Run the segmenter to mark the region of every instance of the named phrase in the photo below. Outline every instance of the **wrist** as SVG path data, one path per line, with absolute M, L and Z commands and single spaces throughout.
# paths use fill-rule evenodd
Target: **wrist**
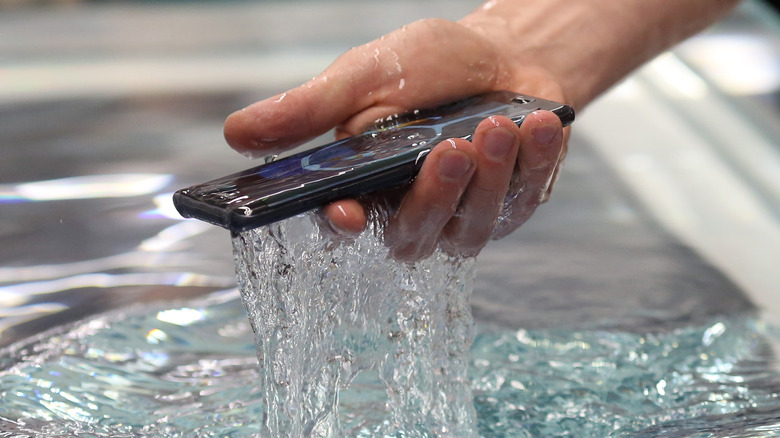
M 576 72 L 590 62 L 581 52 L 580 46 L 593 46 L 592 42 L 576 41 L 574 45 L 570 40 L 571 29 L 591 19 L 587 10 L 579 7 L 579 2 L 564 2 L 560 0 L 534 1 L 512 0 L 491 0 L 458 22 L 491 42 L 502 56 L 503 66 L 510 86 L 516 85 L 515 91 L 533 93 L 542 98 L 560 99 L 578 109 L 589 102 L 597 87 L 595 74 L 578 80 Z M 536 88 L 544 76 L 558 86 L 558 96 L 547 95 L 538 89 L 524 89 L 529 85 Z M 563 9 L 561 3 L 568 3 Z
M 580 109 L 640 65 L 674 44 L 702 29 L 730 10 L 739 0 L 692 0 L 672 4 L 665 0 L 544 0 L 492 0 L 459 21 L 460 24 L 478 33 L 496 45 L 516 83 L 523 83 L 522 76 L 532 72 L 546 74 L 559 85 L 566 103 Z

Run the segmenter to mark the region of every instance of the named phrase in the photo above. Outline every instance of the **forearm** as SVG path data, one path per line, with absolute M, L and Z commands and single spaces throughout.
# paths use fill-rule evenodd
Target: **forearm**
M 637 67 L 678 42 L 696 33 L 726 14 L 740 0 L 492 0 L 460 21 L 464 25 L 486 36 L 513 55 L 509 70 L 535 66 L 547 70 L 559 83 L 568 102 L 577 108 L 581 108 Z

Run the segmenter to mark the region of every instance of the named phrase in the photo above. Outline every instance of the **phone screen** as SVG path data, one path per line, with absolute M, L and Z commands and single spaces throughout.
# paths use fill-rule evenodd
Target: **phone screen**
M 374 131 L 332 143 L 314 150 L 300 153 L 187 189 L 187 194 L 220 208 L 227 209 L 239 204 L 250 209 L 262 206 L 273 206 L 281 202 L 289 202 L 294 192 L 304 193 L 316 189 L 320 190 L 343 183 L 347 180 L 361 177 L 397 163 L 407 162 L 410 154 L 415 156 L 430 150 L 426 145 L 431 141 L 418 129 L 407 128 L 380 132 Z M 349 173 L 355 173 L 351 179 Z M 357 170 L 362 170 L 358 175 Z

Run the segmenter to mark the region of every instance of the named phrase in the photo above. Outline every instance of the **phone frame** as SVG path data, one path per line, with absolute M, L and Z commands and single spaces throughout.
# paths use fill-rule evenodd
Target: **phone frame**
M 486 117 L 497 115 L 507 116 L 519 126 L 527 115 L 537 110 L 548 110 L 556 114 L 565 127 L 574 121 L 574 110 L 568 105 L 505 91 L 497 91 L 473 97 L 438 107 L 413 111 L 379 120 L 371 129 L 359 135 L 317 147 L 230 175 L 180 190 L 173 195 L 174 205 L 183 217 L 194 218 L 238 232 L 244 231 L 272 223 L 325 205 L 336 200 L 358 196 L 407 184 L 412 181 L 419 171 L 426 156 L 435 145 L 448 138 L 461 138 L 470 140 L 478 124 Z M 325 158 L 317 163 L 318 155 Z M 274 175 L 281 175 L 275 180 Z

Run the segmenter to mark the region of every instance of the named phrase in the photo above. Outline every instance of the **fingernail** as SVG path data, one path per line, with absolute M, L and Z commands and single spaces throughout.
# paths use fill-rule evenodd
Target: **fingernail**
M 484 146 L 486 155 L 490 158 L 497 161 L 503 160 L 509 153 L 513 147 L 515 142 L 515 136 L 511 132 L 504 128 L 495 128 L 490 130 L 486 133 L 484 138 L 485 146 Z
M 333 218 L 328 218 L 327 221 L 333 231 L 337 234 L 342 236 L 346 236 L 351 235 L 356 233 L 343 227 L 338 224 L 338 222 L 333 220 Z M 338 209 L 342 216 L 346 218 L 346 213 L 343 208 L 339 206 Z
M 337 234 L 345 237 L 354 236 L 361 233 L 366 226 L 365 222 L 357 221 L 354 218 L 361 213 L 354 211 L 354 206 L 350 208 L 348 204 L 347 206 L 337 203 L 326 206 L 325 215 L 330 226 Z
M 536 142 L 540 144 L 548 144 L 552 142 L 558 131 L 557 127 L 553 125 L 544 125 L 536 127 L 532 130 L 532 134 Z
M 464 152 L 456 150 L 447 150 L 439 157 L 438 170 L 439 175 L 442 179 L 454 181 L 461 179 L 470 169 L 472 165 L 471 158 Z

